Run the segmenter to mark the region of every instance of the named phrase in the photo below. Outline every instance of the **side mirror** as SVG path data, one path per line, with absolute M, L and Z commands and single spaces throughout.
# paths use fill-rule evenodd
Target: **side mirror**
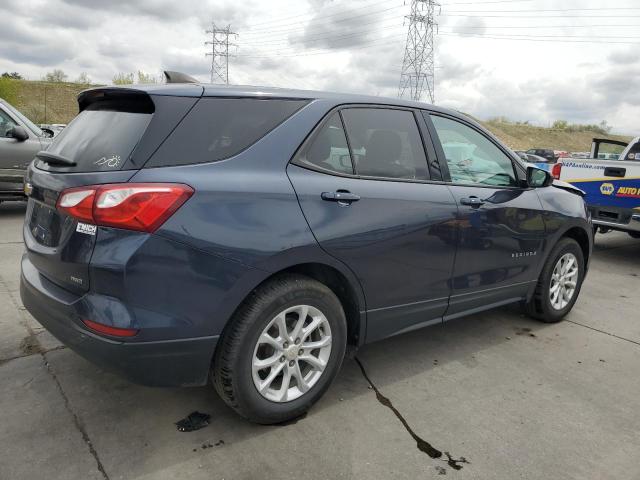
M 534 188 L 547 187 L 553 183 L 553 178 L 551 174 L 546 171 L 530 165 L 527 169 L 527 182 L 528 186 Z
M 45 127 L 40 129 L 44 132 L 46 137 L 51 138 L 55 136 L 55 133 L 52 129 Z
M 15 126 L 7 132 L 7 137 L 10 137 L 15 139 L 19 142 L 21 142 L 26 141 L 29 137 L 29 136 L 26 130 L 21 126 Z

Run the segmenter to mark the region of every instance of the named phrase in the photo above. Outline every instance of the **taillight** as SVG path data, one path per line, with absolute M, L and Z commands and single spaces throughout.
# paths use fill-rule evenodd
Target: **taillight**
M 93 205 L 95 197 L 95 189 L 92 187 L 83 187 L 65 190 L 59 199 L 57 207 L 69 215 L 81 221 L 94 223 L 93 216 Z
M 139 330 L 135 329 L 115 327 L 110 326 L 95 322 L 87 319 L 83 319 L 82 322 L 88 327 L 96 332 L 112 336 L 119 337 L 132 337 L 136 335 Z
M 69 189 L 62 192 L 58 201 L 57 208 L 67 214 L 81 221 L 99 225 L 139 231 L 154 232 L 193 194 L 194 190 L 190 186 L 179 184 L 147 183 L 130 183 L 91 186 Z
M 551 174 L 554 179 L 558 179 L 559 181 L 561 173 L 562 165 L 561 163 L 555 163 L 551 169 Z

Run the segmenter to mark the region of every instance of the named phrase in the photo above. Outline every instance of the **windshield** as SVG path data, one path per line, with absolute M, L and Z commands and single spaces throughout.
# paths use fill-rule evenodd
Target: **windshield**
M 37 136 L 45 136 L 44 132 L 36 125 L 14 107 L 10 104 L 3 100 L 2 104 L 15 116 L 30 130 Z

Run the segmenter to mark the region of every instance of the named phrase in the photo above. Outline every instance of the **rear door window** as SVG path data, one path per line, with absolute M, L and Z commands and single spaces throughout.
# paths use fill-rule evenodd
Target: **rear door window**
M 416 180 L 428 180 L 428 165 L 422 141 L 413 112 L 386 108 L 345 108 L 342 112 L 355 169 L 356 175 L 382 178 Z
M 72 122 L 55 137 L 47 151 L 60 155 L 76 162 L 73 172 L 87 172 L 120 170 L 132 153 L 143 135 L 152 117 L 152 113 L 110 110 L 104 110 L 96 103 L 90 106 L 79 114 Z
M 331 116 L 310 141 L 301 150 L 293 161 L 297 165 L 331 173 L 349 174 L 353 174 L 353 167 L 345 134 L 340 117 L 339 113 L 335 112 Z
M 202 98 L 162 146 L 158 152 L 145 166 L 154 167 L 193 164 L 218 161 L 235 156 L 259 140 L 305 105 L 307 100 L 237 98 Z

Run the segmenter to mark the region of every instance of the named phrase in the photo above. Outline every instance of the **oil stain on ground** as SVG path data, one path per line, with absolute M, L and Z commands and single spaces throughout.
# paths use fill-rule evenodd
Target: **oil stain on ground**
M 401 413 L 396 408 L 389 399 L 383 395 L 369 377 L 361 361 L 357 358 L 355 358 L 356 363 L 358 364 L 365 379 L 374 391 L 377 399 L 380 403 L 391 410 L 402 424 L 411 437 L 416 441 L 416 445 L 419 450 L 425 453 L 430 457 L 434 459 L 440 459 L 448 464 L 453 470 L 458 470 L 462 469 L 462 464 L 469 464 L 465 457 L 461 457 L 455 460 L 448 452 L 444 452 L 447 458 L 446 460 L 442 459 L 443 452 L 434 447 L 415 433 Z
M 533 333 L 531 328 L 525 327 L 516 327 L 514 328 L 516 336 L 517 335 L 524 335 L 536 338 L 536 334 Z
M 22 340 L 19 347 L 22 353 L 27 356 L 43 352 L 42 348 L 37 340 L 34 335 L 29 335 Z

